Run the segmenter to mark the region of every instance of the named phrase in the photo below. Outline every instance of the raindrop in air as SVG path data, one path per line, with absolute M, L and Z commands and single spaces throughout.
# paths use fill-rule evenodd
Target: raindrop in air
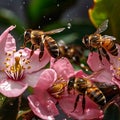
M 51 18 L 48 19 L 51 20 Z
M 25 5 L 25 1 L 21 2 L 24 4 L 22 5 Z
M 41 28 L 39 24 L 38 29 L 40 29 Z
M 57 4 L 57 7 L 61 6 L 59 5 L 61 4 Z
M 68 29 L 72 28 L 71 27 L 71 23 L 68 23 L 67 26 Z
M 13 106 L 13 102 L 10 102 L 9 105 L 12 106 Z

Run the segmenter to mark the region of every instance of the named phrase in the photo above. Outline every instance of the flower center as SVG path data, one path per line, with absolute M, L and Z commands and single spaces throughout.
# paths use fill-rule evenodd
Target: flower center
M 26 58 L 22 56 L 22 52 L 18 52 L 20 53 L 16 56 L 13 55 L 15 55 L 14 51 L 13 54 L 9 53 L 5 54 L 7 55 L 4 65 L 5 63 L 5 69 L 3 71 L 7 74 L 8 78 L 14 80 L 14 81 L 18 81 L 22 80 L 25 76 L 24 75 L 26 69 L 30 69 L 32 67 L 29 65 L 30 61 L 26 59 L 24 59 Z
M 65 88 L 67 86 L 67 82 L 61 78 L 58 78 L 55 82 L 48 90 L 49 93 L 54 97 L 58 99 L 61 98 Z
M 113 76 L 118 79 L 120 80 L 120 58 L 117 58 L 117 61 L 114 62 L 111 68 L 112 68 L 113 72 Z

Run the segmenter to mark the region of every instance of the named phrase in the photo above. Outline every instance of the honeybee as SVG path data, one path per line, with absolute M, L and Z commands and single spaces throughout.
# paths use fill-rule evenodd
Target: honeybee
M 100 33 L 104 32 L 108 27 L 108 20 L 105 20 L 97 29 L 95 33 L 88 35 L 87 34 L 84 38 L 83 36 L 82 42 L 86 45 L 84 46 L 88 47 L 91 51 L 93 48 L 97 48 L 98 50 L 100 60 L 102 61 L 102 55 L 106 57 L 106 58 L 110 63 L 110 58 L 108 54 L 107 53 L 107 52 L 114 56 L 117 56 L 118 54 L 118 47 L 117 49 L 115 42 L 113 41 L 117 39 L 116 38 L 112 36 L 104 35 L 102 36 Z
M 69 59 L 70 60 L 72 61 L 70 62 L 76 63 L 74 64 L 80 65 L 80 58 L 84 57 L 83 56 L 83 48 L 79 46 L 73 45 L 66 45 L 64 41 L 62 41 L 62 40 L 58 42 L 60 54 L 61 57 L 65 57 Z
M 104 106 L 106 103 L 106 98 L 100 89 L 93 83 L 87 78 L 83 78 L 71 77 L 68 83 L 68 85 L 67 90 L 70 95 L 70 92 L 72 89 L 78 92 L 78 94 L 75 101 L 74 106 L 74 110 L 73 110 L 74 112 L 76 108 L 79 100 L 80 95 L 81 95 L 83 96 L 82 101 L 82 106 L 83 112 L 84 114 L 85 104 L 86 104 L 85 95 L 86 95 L 97 104 L 101 106 Z
M 44 47 L 46 47 L 49 53 L 52 57 L 57 58 L 59 55 L 59 49 L 57 43 L 52 37 L 51 37 L 47 35 L 51 35 L 53 34 L 62 32 L 65 28 L 58 28 L 60 29 L 56 29 L 49 31 L 43 32 L 45 31 L 37 30 L 27 29 L 24 33 L 24 42 L 23 47 L 25 47 L 28 42 L 31 42 L 32 46 L 31 44 L 31 50 L 32 50 L 30 54 L 30 58 L 33 54 L 35 49 L 36 50 L 38 47 L 40 50 L 39 56 L 39 60 L 41 59 L 44 53 Z
M 112 84 L 108 83 L 110 84 L 103 82 L 94 82 L 95 85 L 102 91 L 106 98 L 107 103 L 111 101 L 117 96 L 119 96 L 120 98 L 120 90 L 118 85 L 116 84 Z

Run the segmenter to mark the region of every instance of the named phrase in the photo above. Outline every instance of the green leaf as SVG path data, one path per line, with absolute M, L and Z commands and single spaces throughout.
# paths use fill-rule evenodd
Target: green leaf
M 110 103 L 109 103 L 105 111 L 104 115 L 104 119 L 102 120 L 120 120 L 120 111 L 119 107 L 117 103 L 112 102 Z
M 1 107 L 0 108 L 0 120 L 16 120 L 17 115 L 20 101 L 19 98 L 20 97 L 16 98 L 6 98 L 3 103 Z
M 93 23 L 96 27 L 101 24 L 104 20 L 109 19 L 109 23 L 108 32 L 106 32 L 110 34 L 108 35 L 112 35 L 116 37 L 118 41 L 119 39 L 120 41 L 120 17 L 119 13 L 120 9 L 119 4 L 120 6 L 120 0 L 94 0 L 94 4 L 93 8 L 89 9 L 89 12 L 90 18 Z

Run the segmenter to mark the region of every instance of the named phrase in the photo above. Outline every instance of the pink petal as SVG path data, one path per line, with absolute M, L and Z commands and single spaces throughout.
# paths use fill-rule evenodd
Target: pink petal
M 112 79 L 112 73 L 107 71 L 108 70 L 103 70 L 101 73 L 91 79 L 97 82 L 105 82 L 107 84 L 113 84 Z
M 94 52 L 89 54 L 87 62 L 90 68 L 94 71 L 98 71 L 104 68 L 106 69 L 110 69 L 110 63 L 104 58 L 102 58 L 102 62 L 100 61 L 98 53 Z M 103 64 L 102 65 L 102 63 L 103 63 Z
M 46 64 L 47 66 L 48 61 L 49 63 L 50 58 L 49 54 L 48 54 L 45 49 L 44 54 L 42 58 L 41 57 L 41 61 L 39 61 L 39 52 L 41 51 L 37 50 L 35 51 L 34 52 L 34 53 L 29 60 L 30 60 L 30 63 L 31 69 L 29 69 L 29 72 L 32 72 L 37 71 L 44 67 L 45 67 Z M 28 58 L 29 58 L 31 50 L 27 48 L 24 49 L 24 50 L 27 54 Z
M 20 95 L 25 91 L 28 86 L 27 84 L 23 84 L 22 82 L 17 81 L 13 81 L 6 78 L 6 80 L 1 80 L 0 83 L 0 93 L 1 93 L 7 97 L 16 97 Z
M 54 117 L 54 116 L 58 115 L 58 111 L 54 103 L 50 100 L 48 98 L 47 102 L 42 96 L 38 98 L 38 96 L 32 95 L 31 94 L 28 98 L 29 102 L 29 105 L 34 113 L 36 115 L 40 118 L 41 118 L 45 120 L 55 120 Z
M 1 50 L 0 54 L 1 52 L 0 59 L 0 69 L 3 69 L 4 67 L 4 63 L 3 63 L 5 59 L 6 55 L 5 54 L 5 48 L 7 39 L 9 39 L 10 35 L 9 37 L 9 33 L 13 28 L 14 30 L 15 26 L 11 26 L 3 32 L 0 37 L 0 52 Z M 7 47 L 8 47 L 8 46 L 7 45 Z
M 30 73 L 26 73 L 25 76 L 24 82 L 28 84 L 29 86 L 34 87 L 35 87 L 39 80 L 41 73 L 45 70 L 41 70 L 36 72 Z
M 0 39 L 0 49 L 2 47 L 4 51 L 5 46 L 8 36 L 9 32 L 13 30 L 15 27 L 16 26 L 11 26 L 8 28 L 1 34 Z
M 72 112 L 74 108 L 75 98 L 76 98 L 75 95 L 71 95 L 67 97 L 65 97 L 59 101 L 60 106 L 67 115 L 75 119 L 80 120 L 91 120 L 97 118 L 95 119 L 100 120 L 102 119 L 97 119 L 102 115 L 103 115 L 102 111 L 100 110 L 99 109 L 97 105 L 91 100 L 87 97 L 86 98 L 86 108 L 84 112 L 84 113 L 83 115 L 82 104 L 82 96 L 80 97 L 81 99 L 79 99 L 78 105 L 75 111 L 73 112 Z
M 48 69 L 44 70 L 41 74 L 39 78 L 39 80 L 36 86 L 35 91 L 40 91 L 42 88 L 42 90 L 46 90 L 53 85 L 53 84 L 56 80 L 57 79 L 57 75 L 55 71 L 52 69 Z
M 67 58 L 62 58 L 58 60 L 55 62 L 54 61 L 52 57 L 51 62 L 52 62 L 50 67 L 56 71 L 58 75 L 63 77 L 65 79 L 69 78 L 70 76 L 74 75 L 74 68 L 73 67 Z
M 15 51 L 16 49 L 16 44 L 15 40 L 11 34 L 8 34 L 6 42 L 5 49 L 6 52 L 11 51 Z

